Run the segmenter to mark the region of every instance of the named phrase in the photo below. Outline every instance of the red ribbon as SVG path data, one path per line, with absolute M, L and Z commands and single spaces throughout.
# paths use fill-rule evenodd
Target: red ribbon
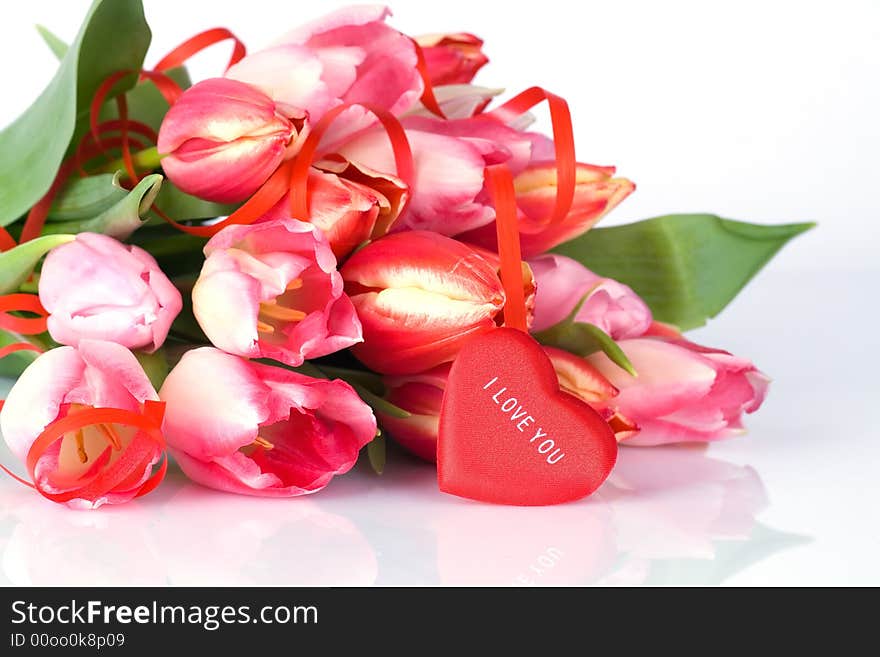
M 63 438 L 68 433 L 77 431 L 89 426 L 100 424 L 117 424 L 134 427 L 142 432 L 163 451 L 163 464 L 138 489 L 136 498 L 153 490 L 161 481 L 167 470 L 167 457 L 164 453 L 165 441 L 161 429 L 162 418 L 164 414 L 164 403 L 147 400 L 143 406 L 143 413 L 113 408 L 88 408 L 62 417 L 49 424 L 36 439 L 30 448 L 26 460 L 28 473 L 34 483 L 23 482 L 35 488 L 45 497 L 56 502 L 65 502 L 78 498 L 94 498 L 111 491 L 130 474 L 129 468 L 138 466 L 143 455 L 129 445 L 125 450 L 130 454 L 124 454 L 110 468 L 94 467 L 94 473 L 84 485 L 74 490 L 63 493 L 51 493 L 41 489 L 36 483 L 35 469 L 40 459 L 50 447 Z M 20 482 L 24 480 L 13 474 Z
M 228 29 L 220 27 L 204 31 L 188 39 L 164 56 L 154 67 L 154 71 L 160 72 L 183 65 L 191 57 L 212 45 L 229 39 L 233 40 L 234 45 L 227 69 L 234 65 L 246 55 L 246 48 L 243 42 Z
M 27 335 L 35 335 L 47 331 L 46 320 L 48 313 L 42 305 L 37 295 L 24 293 L 16 293 L 0 296 L 0 328 L 16 333 Z M 36 318 L 28 318 L 20 317 L 9 314 L 10 311 L 25 311 L 41 315 Z
M 440 118 L 447 119 L 436 98 L 423 50 L 419 44 L 414 40 L 412 41 L 417 57 L 417 70 L 423 82 L 423 92 L 421 97 L 421 101 L 425 108 Z
M 506 123 L 524 113 L 544 100 L 548 103 L 551 119 L 555 149 L 555 158 L 557 174 L 557 196 L 553 214 L 550 221 L 551 224 L 560 222 L 565 219 L 573 202 L 576 184 L 576 158 L 573 131 L 570 111 L 567 102 L 562 98 L 539 87 L 531 87 L 490 112 L 486 115 Z
M 504 317 L 505 325 L 527 333 L 527 314 L 523 286 L 522 262 L 518 224 L 516 197 L 512 174 L 505 164 L 486 167 L 484 174 L 487 186 L 493 200 L 496 212 L 496 226 L 501 279 L 505 294 Z
M 13 353 L 20 351 L 33 351 L 39 353 L 43 353 L 43 349 L 31 343 L 25 342 L 20 342 L 7 345 L 1 348 L 0 349 L 0 359 L 1 359 Z
M 390 112 L 370 105 L 357 103 L 340 105 L 328 111 L 312 129 L 294 160 L 290 176 L 291 212 L 293 217 L 308 221 L 308 176 L 321 139 L 332 124 L 345 110 L 358 105 L 366 109 L 376 116 L 390 140 L 397 170 L 396 174 L 411 191 L 415 170 L 411 148 L 404 129 L 399 120 Z M 406 204 L 399 210 L 402 216 Z

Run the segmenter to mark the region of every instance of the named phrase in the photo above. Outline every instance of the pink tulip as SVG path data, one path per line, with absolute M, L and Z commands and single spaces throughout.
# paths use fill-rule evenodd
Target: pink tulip
M 566 319 L 579 303 L 584 300 L 575 317 L 575 321 L 593 324 L 616 340 L 638 337 L 648 332 L 652 322 L 651 310 L 632 289 L 612 279 L 598 276 L 573 259 L 555 254 L 547 254 L 529 260 L 537 285 L 533 331 L 542 331 Z
M 490 330 L 500 323 L 505 296 L 495 265 L 466 245 L 433 232 L 409 231 L 389 235 L 370 244 L 353 255 L 341 269 L 347 287 L 363 324 L 364 342 L 352 348 L 353 354 L 371 369 L 388 374 L 409 374 L 424 371 L 454 359 L 463 341 L 474 335 Z M 524 285 L 527 289 L 531 281 L 524 276 Z M 526 289 L 526 297 L 531 296 L 532 290 Z
M 599 370 L 584 358 L 554 347 L 544 346 L 544 350 L 554 367 L 561 388 L 589 405 L 601 415 L 613 430 L 618 441 L 631 439 L 639 430 L 639 426 L 615 407 L 615 400 L 620 391 Z
M 483 40 L 470 33 L 454 33 L 452 34 L 430 34 L 416 37 L 416 41 L 422 49 L 431 83 L 436 86 L 443 85 L 469 83 L 480 69 L 489 61 L 487 56 L 482 52 Z
M 485 117 L 445 121 L 421 116 L 410 116 L 403 120 L 415 165 L 411 202 L 404 217 L 393 229 L 429 230 L 450 236 L 488 226 L 494 231 L 495 212 L 490 198 L 484 188 L 484 171 L 488 165 L 504 163 L 515 173 L 524 170 L 532 157 L 536 139 L 534 135 L 512 129 L 497 121 Z M 377 129 L 362 133 L 339 147 L 339 154 L 357 166 L 373 171 L 392 172 L 396 170 L 393 153 L 385 132 Z
M 287 115 L 283 114 L 272 99 L 254 87 L 231 79 L 216 78 L 200 82 L 186 90 L 165 116 L 160 129 L 157 148 L 163 154 L 162 167 L 169 179 L 183 191 L 208 200 L 227 203 L 243 201 L 252 195 L 280 165 L 291 142 L 297 135 L 296 128 Z
M 387 376 L 383 379 L 386 389 L 385 398 L 392 404 L 410 413 L 409 417 L 402 419 L 377 410 L 381 425 L 397 443 L 413 454 L 427 461 L 436 462 L 436 447 L 443 396 L 451 364 L 444 364 L 423 373 L 409 375 Z M 565 391 L 577 397 L 597 410 L 615 431 L 618 440 L 629 438 L 639 429 L 630 421 L 619 413 L 609 408 L 608 403 L 619 392 L 598 370 L 581 358 L 559 349 L 545 346 L 544 349 L 556 371 L 560 386 Z
M 351 301 L 343 292 L 343 278 L 336 269 L 336 260 L 326 239 L 316 227 L 311 224 L 291 219 L 279 219 L 251 225 L 230 225 L 220 231 L 205 246 L 206 259 L 192 293 L 194 314 L 205 334 L 214 345 L 230 353 L 253 358 L 272 358 L 293 366 L 301 365 L 305 359 L 327 355 L 362 341 L 361 327 Z
M 134 355 L 123 346 L 109 342 L 82 339 L 76 348 L 68 346 L 53 349 L 39 356 L 21 375 L 9 393 L 0 415 L 0 429 L 12 453 L 21 461 L 27 461 L 32 445 L 48 425 L 62 418 L 94 408 L 108 408 L 143 414 L 145 401 L 158 401 L 156 393 Z M 36 462 L 34 484 L 41 491 L 76 509 L 94 509 L 106 504 L 117 504 L 129 501 L 140 493 L 150 477 L 153 466 L 163 457 L 163 447 L 144 431 L 118 424 L 93 424 L 67 434 L 44 450 Z
M 227 76 L 256 86 L 289 111 L 297 110 L 312 123 L 316 122 L 330 109 L 343 103 L 361 103 L 397 114 L 403 113 L 417 103 L 423 91 L 423 82 L 418 72 L 415 46 L 411 39 L 385 24 L 390 12 L 385 6 L 365 6 L 343 8 L 287 33 L 270 48 L 249 55 L 227 71 Z M 350 108 L 325 138 L 329 144 L 375 123 L 375 117 L 362 107 Z
M 535 162 L 515 178 L 515 185 L 520 215 L 520 237 L 523 256 L 529 257 L 543 253 L 560 244 L 580 236 L 634 191 L 635 185 L 627 179 L 614 177 L 615 167 L 602 167 L 578 163 L 576 174 L 576 186 L 573 204 L 567 216 L 557 224 L 550 225 L 555 206 L 557 191 L 556 168 L 554 163 Z M 460 235 L 463 240 L 494 249 L 496 242 L 494 226 L 488 225 Z
M 587 359 L 621 392 L 612 402 L 613 407 L 634 420 L 641 428 L 640 434 L 625 442 L 632 445 L 655 445 L 668 443 L 712 441 L 743 433 L 742 414 L 753 412 L 759 408 L 766 394 L 769 379 L 750 362 L 724 351 L 703 347 L 682 339 L 658 338 L 623 339 L 619 344 L 639 374 L 633 378 L 615 365 L 602 353 L 593 354 Z
M 105 235 L 90 233 L 79 233 L 75 240 L 54 249 L 45 260 L 39 281 L 39 299 L 49 313 L 48 329 L 53 339 L 62 344 L 75 346 L 83 339 L 104 340 L 120 344 L 131 349 L 143 348 L 153 352 L 162 345 L 173 321 L 182 308 L 181 294 L 160 269 L 155 259 L 140 247 L 125 244 Z
M 257 364 L 210 347 L 204 347 L 187 352 L 165 380 L 159 395 L 166 403 L 165 425 L 168 442 L 173 455 L 187 476 L 204 486 L 240 494 L 273 497 L 288 497 L 315 492 L 326 486 L 334 476 L 348 471 L 355 464 L 360 449 L 376 436 L 376 421 L 371 411 L 348 384 L 338 380 L 315 379 L 278 367 Z
M 327 239 L 336 258 L 342 260 L 357 247 L 370 238 L 380 213 L 390 211 L 391 203 L 386 197 L 366 185 L 348 180 L 333 173 L 326 173 L 313 168 L 309 173 L 308 194 L 309 223 L 319 228 Z M 262 221 L 290 218 L 290 195 L 285 195 L 265 216 Z

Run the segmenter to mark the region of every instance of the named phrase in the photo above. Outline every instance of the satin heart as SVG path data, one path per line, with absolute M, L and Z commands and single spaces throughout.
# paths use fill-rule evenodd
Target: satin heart
M 451 369 L 441 410 L 437 454 L 439 487 L 446 493 L 488 502 L 516 505 L 545 505 L 561 503 L 581 498 L 595 491 L 609 475 L 617 457 L 617 443 L 610 427 L 591 407 L 560 389 L 554 368 L 536 340 L 516 329 L 499 328 L 473 339 L 463 347 Z

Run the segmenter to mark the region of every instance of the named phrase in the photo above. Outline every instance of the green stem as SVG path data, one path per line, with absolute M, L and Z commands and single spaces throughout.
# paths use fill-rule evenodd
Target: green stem
M 161 157 L 156 147 L 151 147 L 132 154 L 132 158 L 135 169 L 139 169 L 145 171 L 151 171 L 160 167 L 161 163 Z M 92 173 L 114 173 L 117 171 L 121 171 L 125 172 L 125 161 L 121 157 L 97 169 Z

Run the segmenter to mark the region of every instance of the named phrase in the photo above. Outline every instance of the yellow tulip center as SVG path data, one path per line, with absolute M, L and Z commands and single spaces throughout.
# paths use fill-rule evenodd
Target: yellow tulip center
M 257 329 L 259 333 L 273 334 L 277 327 L 276 323 L 288 323 L 300 321 L 306 317 L 308 313 L 283 305 L 278 298 L 272 300 L 260 303 L 259 312 L 257 322 Z M 290 282 L 286 288 L 286 292 L 299 289 L 303 286 L 303 280 L 298 278 Z

